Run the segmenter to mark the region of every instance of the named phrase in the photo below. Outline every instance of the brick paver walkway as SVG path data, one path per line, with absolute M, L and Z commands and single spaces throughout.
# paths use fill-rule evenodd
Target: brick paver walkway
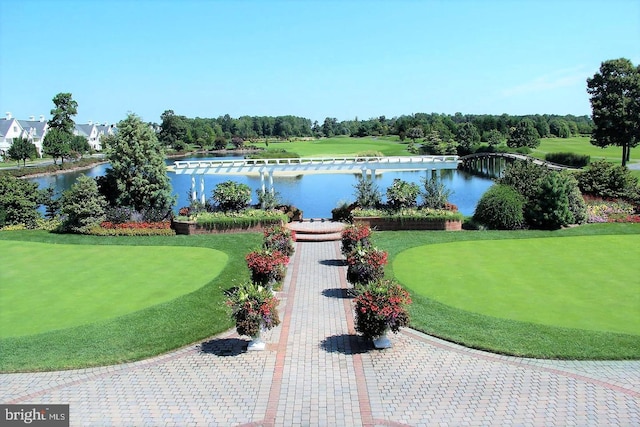
M 245 353 L 247 340 L 230 331 L 199 344 L 148 360 L 114 366 L 71 371 L 0 375 L 0 403 L 70 403 L 71 425 L 138 426 L 238 425 L 269 426 L 316 425 L 339 426 L 460 425 L 594 425 L 640 426 L 640 362 L 583 362 L 532 360 L 496 355 L 468 349 L 409 330 L 392 336 L 393 348 L 377 352 L 355 335 L 350 299 L 346 295 L 345 268 L 342 264 L 338 242 L 299 243 L 281 293 L 282 325 L 266 333 L 267 351 Z

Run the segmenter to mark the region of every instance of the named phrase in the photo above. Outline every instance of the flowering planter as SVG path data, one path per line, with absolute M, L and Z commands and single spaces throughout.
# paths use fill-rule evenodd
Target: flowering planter
M 462 220 L 444 220 L 416 219 L 413 218 L 405 219 L 378 217 L 354 217 L 354 222 L 361 223 L 368 226 L 373 229 L 381 231 L 412 230 L 435 230 L 458 231 L 462 230 Z
M 177 234 L 187 235 L 202 234 L 242 233 L 245 232 L 263 232 L 267 229 L 275 224 L 284 225 L 284 222 L 280 221 L 276 222 L 258 222 L 257 224 L 250 226 L 245 226 L 239 225 L 235 227 L 226 227 L 205 226 L 199 225 L 194 221 L 172 221 L 171 226 Z

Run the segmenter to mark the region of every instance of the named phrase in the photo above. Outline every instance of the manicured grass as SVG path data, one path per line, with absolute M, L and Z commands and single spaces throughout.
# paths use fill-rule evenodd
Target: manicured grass
M 133 247 L 154 251 L 154 248 L 167 247 L 199 253 L 203 247 L 211 255 L 211 259 L 202 261 L 200 267 L 211 280 L 194 284 L 195 290 L 164 302 L 122 315 L 72 327 L 24 336 L 0 338 L 0 371 L 7 372 L 67 369 L 112 364 L 141 359 L 152 356 L 189 344 L 224 331 L 233 326 L 224 301 L 224 291 L 250 276 L 244 258 L 245 254 L 261 244 L 262 235 L 257 233 L 185 236 L 105 237 L 51 234 L 43 231 L 0 231 L 0 241 L 36 242 L 53 244 L 93 246 L 128 251 Z M 78 273 L 96 263 L 110 262 L 101 256 L 90 261 L 78 261 L 77 268 Z M 218 251 L 223 252 L 228 258 L 221 272 L 217 257 Z M 157 268 L 168 274 L 175 265 L 170 263 Z M 54 270 L 46 270 L 59 280 L 64 278 Z M 28 268 L 37 269 L 41 268 L 35 260 Z M 125 304 L 124 295 L 122 299 L 115 299 L 118 304 Z M 31 316 L 40 316 L 39 310 L 33 310 Z M 8 327 L 3 322 L 0 329 L 4 330 Z M 110 275 L 115 276 L 123 272 L 117 271 Z
M 543 314 L 531 321 L 506 318 L 472 311 L 444 303 L 407 285 L 411 289 L 414 302 L 411 307 L 411 326 L 426 333 L 471 347 L 507 354 L 541 358 L 582 359 L 640 359 L 640 334 L 617 332 L 551 325 L 539 323 L 539 317 L 551 317 L 553 313 Z M 450 246 L 465 242 L 469 243 L 469 247 L 461 246 L 461 253 L 446 259 L 443 264 L 428 269 L 439 279 L 426 278 L 436 289 L 448 287 L 441 277 L 463 275 L 469 279 L 466 272 L 475 271 L 485 275 L 485 281 L 478 279 L 475 283 L 496 289 L 501 285 L 488 281 L 494 277 L 491 271 L 482 271 L 484 264 L 499 270 L 500 260 L 492 258 L 492 254 L 481 252 L 487 243 L 505 243 L 516 248 L 507 253 L 507 259 L 502 259 L 505 265 L 536 238 L 542 240 L 539 245 L 556 240 L 559 249 L 573 245 L 581 240 L 561 239 L 565 237 L 591 236 L 605 245 L 614 236 L 626 236 L 636 243 L 640 232 L 640 224 L 592 224 L 570 229 L 556 231 L 482 232 L 381 232 L 374 234 L 374 243 L 389 252 L 390 263 L 386 271 L 388 276 L 401 278 L 404 272 L 399 270 L 395 260 L 400 253 L 410 248 L 429 247 L 430 254 L 440 251 L 448 252 Z M 607 292 L 597 294 L 600 304 L 627 311 L 626 322 L 634 325 L 622 326 L 627 330 L 637 331 L 639 310 L 637 291 L 640 272 L 634 260 L 637 256 L 637 243 L 627 248 L 629 254 L 622 254 L 625 248 L 613 247 L 613 255 L 604 249 L 599 254 L 604 258 L 599 269 L 589 265 L 582 257 L 582 251 L 563 254 L 563 258 L 574 266 L 576 275 L 586 268 L 602 273 L 602 277 L 616 277 L 617 257 L 633 258 L 624 270 L 627 283 L 622 284 L 623 292 L 631 292 L 631 301 L 610 302 Z M 526 271 L 535 270 L 538 279 L 551 274 L 547 266 L 532 258 L 529 265 L 523 265 Z M 459 299 L 476 307 L 500 305 L 490 299 L 473 301 L 474 295 L 463 294 Z M 526 291 L 517 304 L 526 309 L 529 304 L 539 304 L 544 295 L 534 292 L 530 298 Z M 592 290 L 616 288 L 594 277 L 583 280 Z M 589 322 L 589 317 L 604 318 L 604 314 L 585 309 L 585 313 L 572 321 Z M 508 280 L 512 285 L 504 292 L 511 293 L 521 279 L 513 279 L 521 276 L 514 273 Z M 435 260 L 425 257 L 420 259 L 421 264 L 430 266 Z M 468 290 L 470 285 L 454 279 L 456 285 Z M 511 295 L 496 295 L 499 300 Z M 505 312 L 518 310 L 503 307 Z M 538 283 L 533 281 L 528 285 L 537 287 Z M 551 279 L 543 279 L 542 287 Z M 615 324 L 625 323 L 625 320 L 617 320 Z M 571 270 L 565 270 L 565 274 L 572 274 Z M 436 272 L 439 267 L 445 272 Z M 400 281 L 410 281 L 406 277 Z M 569 304 L 575 302 L 570 298 Z
M 460 242 L 416 247 L 402 252 L 394 259 L 393 266 L 397 278 L 415 293 L 463 310 L 495 317 L 554 326 L 640 335 L 640 284 L 636 248 L 640 243 L 640 235 L 614 236 L 555 237 L 517 240 Z M 464 259 L 467 267 L 452 269 L 448 267 L 453 259 Z
M 570 152 L 582 155 L 587 155 L 591 156 L 591 161 L 604 160 L 619 164 L 621 163 L 622 148 L 618 147 L 613 147 L 601 148 L 591 144 L 589 137 L 573 137 L 571 138 L 542 138 L 539 147 L 532 152 L 532 156 L 544 159 L 545 154 L 549 153 L 566 152 Z M 640 162 L 640 148 L 635 148 L 631 150 L 631 163 Z
M 380 138 L 368 137 L 359 138 L 351 137 L 334 137 L 308 141 L 280 142 L 270 141 L 267 148 L 264 143 L 258 143 L 254 145 L 262 148 L 284 150 L 296 153 L 303 157 L 322 157 L 345 156 L 353 156 L 363 152 L 378 151 L 388 156 L 398 156 L 411 154 L 407 151 L 408 143 L 401 143 L 397 137 L 378 137 Z
M 174 299 L 202 287 L 218 275 L 224 267 L 228 258 L 225 253 L 210 248 L 187 248 L 160 246 L 143 247 L 135 246 L 74 245 L 9 241 L 0 241 L 0 251 L 11 256 L 4 261 L 0 275 L 0 323 L 4 327 L 0 331 L 0 338 L 29 335 L 78 326 L 117 317 Z

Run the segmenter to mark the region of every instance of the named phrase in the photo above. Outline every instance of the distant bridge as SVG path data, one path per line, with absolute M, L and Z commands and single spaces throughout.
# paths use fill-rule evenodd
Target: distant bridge
M 175 161 L 173 165 L 168 166 L 168 171 L 178 174 L 187 174 L 192 176 L 192 198 L 197 201 L 196 190 L 196 176 L 200 175 L 200 197 L 203 204 L 205 198 L 204 175 L 218 174 L 223 175 L 260 175 L 262 184 L 262 191 L 265 192 L 265 179 L 269 180 L 269 191 L 273 192 L 273 175 L 300 175 L 314 173 L 362 173 L 363 177 L 369 174 L 374 175 L 379 172 L 390 171 L 401 171 L 457 169 L 459 160 L 457 156 L 449 155 L 447 156 L 403 156 L 381 157 L 347 157 L 313 158 L 259 159 L 227 159 L 184 161 Z
M 511 163 L 517 160 L 524 161 L 529 161 L 533 163 L 547 168 L 553 170 L 579 170 L 563 165 L 550 162 L 533 157 L 525 155 L 513 153 L 478 153 L 464 156 L 459 159 L 460 167 L 465 170 L 478 171 L 486 171 L 490 176 L 492 171 L 504 170 L 504 163 Z

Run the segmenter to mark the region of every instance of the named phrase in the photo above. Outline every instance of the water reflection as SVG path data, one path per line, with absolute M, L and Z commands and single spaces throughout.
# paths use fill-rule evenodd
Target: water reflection
M 282 202 L 292 204 L 303 210 L 305 218 L 330 217 L 332 209 L 344 202 L 351 203 L 354 199 L 354 187 L 360 174 L 312 174 L 292 176 L 274 176 L 274 187 Z M 474 176 L 460 170 L 444 170 L 439 173 L 443 182 L 452 192 L 450 199 L 451 203 L 456 204 L 463 215 L 472 215 L 476 205 L 481 196 L 492 184 L 491 179 Z M 61 192 L 69 188 L 80 175 L 95 177 L 104 175 L 109 164 L 102 164 L 85 171 L 46 176 L 30 179 L 44 189 L 52 184 L 57 191 Z M 205 175 L 205 197 L 210 198 L 213 188 L 219 183 L 230 180 L 247 184 L 252 190 L 253 202 L 257 202 L 256 190 L 261 188 L 260 176 L 245 176 Z M 375 177 L 375 182 L 383 195 L 396 177 L 417 184 L 422 188 L 422 179 L 431 176 L 431 171 L 406 171 L 404 172 L 386 172 Z M 191 188 L 191 176 L 169 173 L 174 193 L 178 197 L 177 207 L 189 205 L 188 193 Z M 167 165 L 177 160 L 213 159 L 215 157 L 192 157 L 166 160 Z M 197 191 L 201 187 L 197 179 Z

